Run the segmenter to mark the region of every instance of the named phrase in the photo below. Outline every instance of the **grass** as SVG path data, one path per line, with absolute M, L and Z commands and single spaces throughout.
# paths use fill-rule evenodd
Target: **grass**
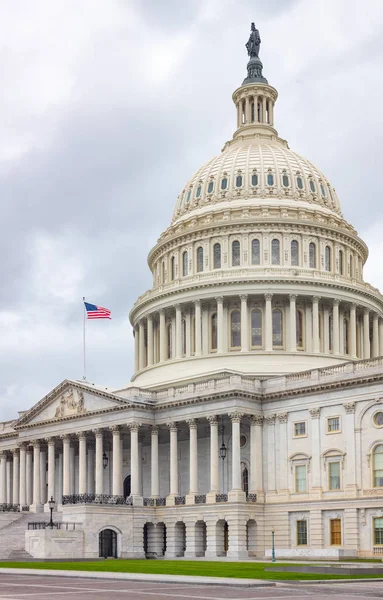
M 244 562 L 224 562 L 161 560 L 132 560 L 118 559 L 114 560 L 79 562 L 0 562 L 0 567 L 7 568 L 50 570 L 54 569 L 61 570 L 133 573 L 158 574 L 193 576 L 241 578 L 273 580 L 302 580 L 361 579 L 382 577 L 378 575 L 332 575 L 286 572 L 268 572 L 264 569 L 272 567 L 272 563 Z M 278 563 L 274 566 L 281 566 L 285 563 Z

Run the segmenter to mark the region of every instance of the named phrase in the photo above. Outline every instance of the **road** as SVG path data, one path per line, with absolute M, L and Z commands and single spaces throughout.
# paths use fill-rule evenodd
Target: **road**
M 279 584 L 275 587 L 245 588 L 226 586 L 214 586 L 149 583 L 111 580 L 81 579 L 73 577 L 36 576 L 0 574 L 0 600 L 32 600 L 36 599 L 71 600 L 172 600 L 176 598 L 182 600 L 294 600 L 309 598 L 317 600 L 329 600 L 329 596 L 333 596 L 335 600 L 352 600 L 374 598 L 383 598 L 383 582 L 368 582 L 333 584 L 329 583 L 323 584 Z

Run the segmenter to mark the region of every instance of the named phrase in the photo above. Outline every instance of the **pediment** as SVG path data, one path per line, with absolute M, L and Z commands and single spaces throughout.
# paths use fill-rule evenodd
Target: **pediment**
M 16 423 L 16 427 L 36 425 L 37 424 L 47 422 L 57 422 L 65 420 L 69 418 L 80 418 L 90 414 L 116 409 L 122 406 L 129 406 L 129 402 L 110 393 L 103 392 L 89 387 L 80 383 L 66 380 L 41 400 L 29 410 L 24 413 Z

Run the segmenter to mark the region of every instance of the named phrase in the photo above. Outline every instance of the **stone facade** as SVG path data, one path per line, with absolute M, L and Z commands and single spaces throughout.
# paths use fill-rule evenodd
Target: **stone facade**
M 344 220 L 336 193 L 322 173 L 307 160 L 292 152 L 274 128 L 274 107 L 278 92 L 264 81 L 242 85 L 233 95 L 237 113 L 237 129 L 219 156 L 203 166 L 187 184 L 178 199 L 171 224 L 148 256 L 154 286 L 137 300 L 130 314 L 135 340 L 135 367 L 131 384 L 121 389 L 99 388 L 87 382 L 66 380 L 17 419 L 0 425 L 0 503 L 3 511 L 45 511 L 52 496 L 64 522 L 76 523 L 76 532 L 27 532 L 27 550 L 59 555 L 60 539 L 67 535 L 72 554 L 91 558 L 106 555 L 126 557 L 261 557 L 270 554 L 273 528 L 278 556 L 330 557 L 383 555 L 383 299 L 380 292 L 362 280 L 367 248 L 353 227 Z

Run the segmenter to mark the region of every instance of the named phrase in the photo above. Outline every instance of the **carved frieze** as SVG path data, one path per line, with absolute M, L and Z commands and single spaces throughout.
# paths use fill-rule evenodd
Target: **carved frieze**
M 66 416 L 76 414 L 82 414 L 86 412 L 84 404 L 84 395 L 82 390 L 72 389 L 74 388 L 70 388 L 60 396 L 59 405 L 56 409 L 55 418 L 59 419 Z

